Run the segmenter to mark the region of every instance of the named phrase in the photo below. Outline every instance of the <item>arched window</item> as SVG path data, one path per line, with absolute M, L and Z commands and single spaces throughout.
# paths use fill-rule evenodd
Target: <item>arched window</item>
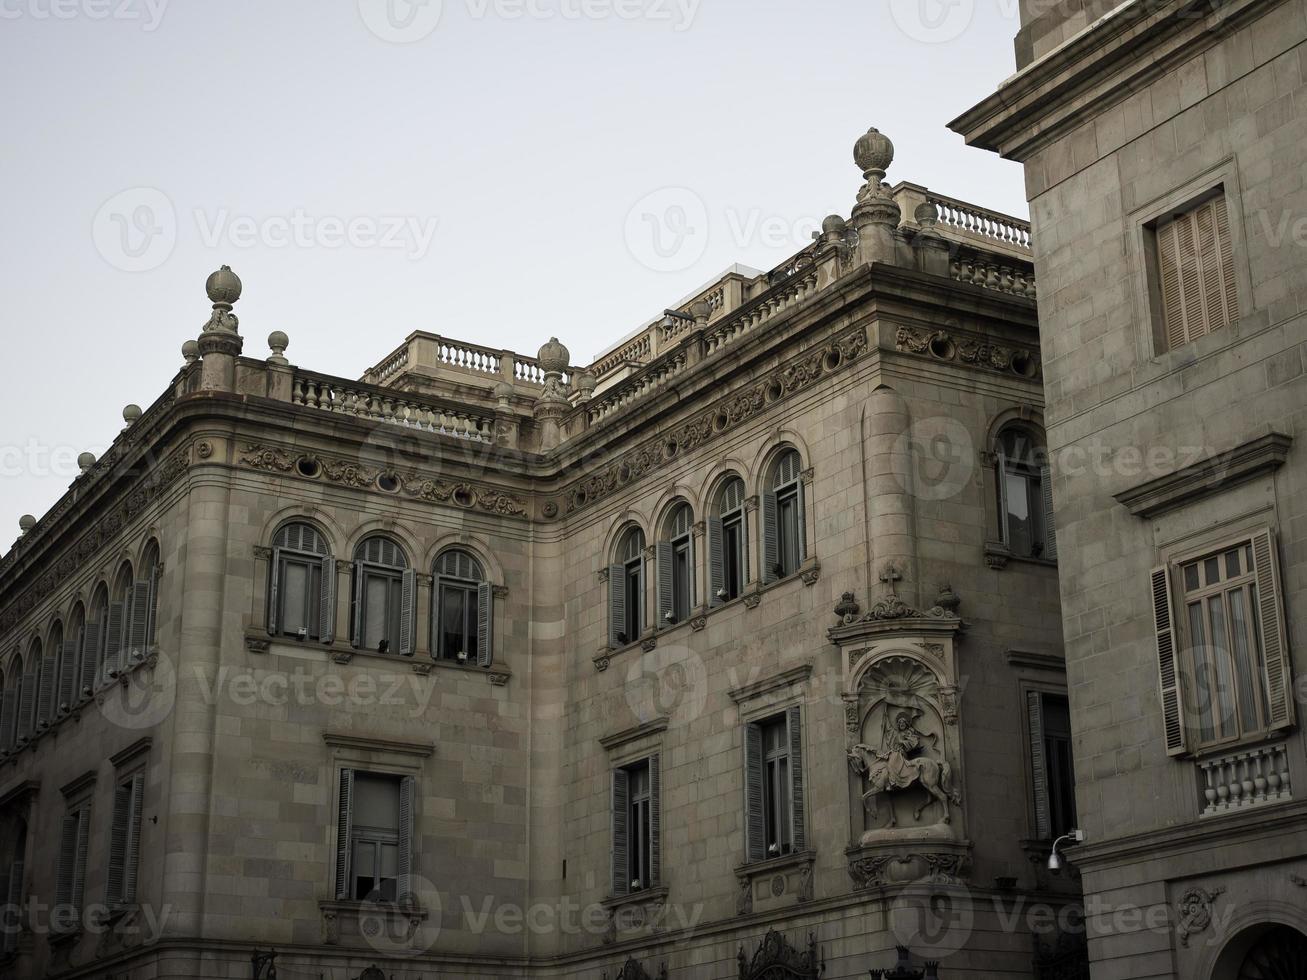
M 4 710 L 0 714 L 0 747 L 10 752 L 17 746 L 20 729 L 19 719 L 26 685 L 23 670 L 23 661 L 21 655 L 15 655 L 8 671 L 8 683 L 2 704 Z
M 86 618 L 84 609 L 80 602 L 74 606 L 64 637 L 63 654 L 60 678 L 60 712 L 70 711 L 82 698 L 82 681 L 83 661 L 87 644 Z
M 86 627 L 87 638 L 82 659 L 82 693 L 84 697 L 90 697 L 105 678 L 105 656 L 110 616 L 110 603 L 108 589 L 102 582 L 93 593 L 90 615 Z
M 745 489 L 743 479 L 732 475 L 721 487 L 714 500 L 712 513 L 707 521 L 710 590 L 709 605 L 716 606 L 739 597 L 748 581 L 747 538 L 744 503 Z
M 62 695 L 65 672 L 64 659 L 64 632 L 62 622 L 56 621 L 49 632 L 46 643 L 46 666 L 48 670 L 48 682 L 43 676 L 43 689 L 39 692 L 44 706 L 44 711 L 41 716 L 47 724 L 52 724 L 62 713 L 63 700 Z M 48 684 L 48 692 L 44 689 Z
M 609 566 L 609 621 L 610 647 L 618 648 L 639 640 L 644 625 L 644 560 L 645 538 L 640 528 L 632 525 L 619 537 L 613 564 Z
M 1023 426 L 1011 425 L 1001 430 L 996 457 L 996 479 L 1000 528 L 1003 542 L 1013 556 L 1057 560 L 1057 550 L 1052 509 L 1051 483 L 1042 441 L 1033 431 Z
M 25 678 L 25 688 L 20 709 L 20 724 L 24 735 L 30 740 L 43 728 L 41 708 L 45 689 L 44 679 L 46 674 L 42 643 L 39 638 L 34 638 L 28 646 L 25 660 L 27 667 Z
M 410 567 L 402 548 L 391 539 L 374 535 L 360 543 L 355 552 L 353 574 L 353 598 L 351 614 L 352 643 L 355 648 L 412 656 L 415 651 L 416 613 L 416 573 Z
M 129 663 L 141 662 L 155 646 L 160 567 L 160 552 L 158 542 L 151 540 L 144 551 L 137 580 L 133 588 L 129 613 L 127 642 Z
M 664 520 L 661 539 L 657 544 L 656 551 L 658 574 L 658 628 L 667 628 L 688 619 L 694 603 L 694 580 L 693 511 L 688 503 L 680 502 L 675 504 Z
M 772 464 L 766 489 L 761 493 L 762 535 L 763 549 L 762 575 L 764 582 L 776 581 L 796 573 L 806 558 L 806 530 L 803 493 L 801 477 L 802 463 L 798 452 L 791 448 L 785 450 Z
M 443 552 L 437 559 L 434 568 L 432 653 L 436 658 L 488 667 L 492 661 L 493 590 L 479 561 L 466 550 L 454 549 Z
M 131 566 L 124 562 L 115 580 L 109 603 L 104 653 L 104 675 L 110 678 L 117 678 L 124 669 L 127 650 L 128 623 L 133 601 L 135 582 Z
M 267 626 L 269 634 L 330 643 L 334 641 L 336 577 L 334 559 L 324 535 L 308 523 L 296 522 L 284 525 L 274 534 L 267 607 Z

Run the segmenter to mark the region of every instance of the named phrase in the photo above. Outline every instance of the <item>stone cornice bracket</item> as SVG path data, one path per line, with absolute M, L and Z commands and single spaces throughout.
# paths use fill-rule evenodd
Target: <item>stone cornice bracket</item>
M 1217 494 L 1262 475 L 1273 472 L 1283 465 L 1294 440 L 1287 434 L 1271 431 L 1224 452 L 1116 494 L 1114 498 L 1138 518 L 1149 519 L 1194 502 Z

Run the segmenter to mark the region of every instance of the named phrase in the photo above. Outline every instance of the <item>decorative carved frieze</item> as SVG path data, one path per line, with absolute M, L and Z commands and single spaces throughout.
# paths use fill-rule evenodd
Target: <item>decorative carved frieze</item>
M 664 467 L 679 455 L 698 448 L 723 436 L 758 415 L 768 406 L 796 394 L 862 356 L 868 349 L 865 331 L 859 328 L 801 357 L 740 392 L 719 401 L 669 433 L 660 435 L 641 446 L 622 455 L 602 471 L 584 477 L 565 491 L 565 510 L 573 513 Z
M 818 949 L 815 935 L 810 934 L 805 948 L 801 951 L 795 948 L 784 935 L 774 929 L 768 931 L 762 942 L 751 958 L 747 956 L 744 947 L 740 947 L 737 956 L 739 980 L 765 980 L 769 978 L 782 976 L 796 980 L 817 980 L 826 967 Z
M 1178 923 L 1177 928 L 1182 946 L 1188 947 L 1191 937 L 1202 933 L 1211 925 L 1213 918 L 1213 909 L 1215 900 L 1226 891 L 1222 886 L 1210 890 L 1200 887 L 1191 887 L 1183 895 L 1177 906 Z
M 943 361 L 956 362 L 1015 375 L 1032 380 L 1041 377 L 1041 357 L 1036 349 L 998 343 L 972 338 L 961 333 L 943 330 L 929 331 L 923 329 L 900 327 L 896 335 L 896 350 Z
M 855 887 L 859 890 L 923 882 L 942 885 L 963 885 L 967 881 L 971 868 L 969 842 L 943 842 L 919 841 L 873 847 L 850 848 L 848 870 Z
M 463 481 L 445 481 L 414 472 L 396 473 L 383 468 L 367 466 L 353 459 L 328 457 L 319 454 L 311 457 L 319 466 L 320 478 L 355 489 L 374 489 L 381 493 L 390 492 L 379 486 L 379 481 L 387 477 L 395 480 L 397 492 L 410 498 L 427 502 L 451 504 L 467 509 L 508 516 L 527 516 L 527 507 L 523 500 L 499 489 Z M 238 461 L 247 467 L 278 473 L 294 472 L 301 455 L 282 448 L 248 443 L 238 456 Z

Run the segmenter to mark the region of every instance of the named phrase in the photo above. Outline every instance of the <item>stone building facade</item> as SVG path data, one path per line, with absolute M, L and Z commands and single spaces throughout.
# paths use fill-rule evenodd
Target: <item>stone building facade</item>
M 1195 980 L 1302 975 L 1307 965 L 1307 745 L 1301 725 L 1307 656 L 1307 461 L 1299 444 L 1307 414 L 1303 213 L 1307 213 L 1302 164 L 1307 147 L 1307 5 L 1300 0 L 1214 0 L 1210 2 L 1028 2 L 1017 42 L 1019 71 L 993 96 L 952 124 L 968 141 L 1024 163 L 1031 208 L 1059 545 L 1068 680 L 1080 813 L 1087 840 L 1071 853 L 1084 878 L 1094 979 L 1173 977 Z
M 292 366 L 278 332 L 265 359 L 247 356 L 234 312 L 242 284 L 226 267 L 208 279 L 213 312 L 171 385 L 147 411 L 128 410 L 122 436 L 0 560 L 2 874 L 8 898 L 3 969 L 17 977 L 227 977 L 265 974 L 272 951 L 279 977 L 578 977 L 852 977 L 891 963 L 897 943 L 955 977 L 1066 976 L 1076 939 L 1058 932 L 1078 903 L 1079 881 L 1045 869 L 1051 839 L 1074 819 L 1054 526 L 1048 515 L 1035 287 L 1024 223 L 907 183 L 884 183 L 893 145 L 873 129 L 854 150 L 864 181 L 850 218 L 829 217 L 812 245 L 769 274 L 736 268 L 586 366 L 552 340 L 533 358 L 418 332 L 356 382 Z

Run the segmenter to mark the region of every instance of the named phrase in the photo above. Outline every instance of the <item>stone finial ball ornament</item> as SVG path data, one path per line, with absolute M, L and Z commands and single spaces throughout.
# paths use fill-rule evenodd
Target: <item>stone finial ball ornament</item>
M 130 425 L 139 419 L 142 414 L 142 410 L 137 404 L 129 404 L 123 408 L 122 416 L 125 422 Z
M 96 456 L 92 453 L 88 452 L 83 452 L 78 457 L 77 462 L 80 470 L 84 473 L 90 470 L 95 464 L 97 460 Z
M 826 234 L 842 234 L 846 229 L 846 222 L 841 216 L 833 214 L 826 217 L 822 223 L 822 232 Z
M 917 206 L 915 210 L 914 216 L 917 223 L 926 226 L 933 226 L 938 222 L 940 215 L 938 207 L 932 202 L 928 201 Z
M 184 359 L 188 364 L 199 358 L 199 346 L 196 340 L 191 339 L 184 342 L 181 348 L 181 352 Z
M 35 527 L 37 522 L 35 517 L 31 514 L 20 517 L 19 522 L 20 531 L 24 534 L 28 533 Z
M 493 396 L 498 400 L 507 400 L 512 398 L 514 391 L 513 386 L 506 381 L 500 381 L 493 387 Z
M 285 351 L 289 345 L 289 340 L 288 336 L 285 332 L 278 330 L 271 333 L 267 340 L 268 345 L 271 350 L 279 354 Z
M 884 175 L 894 159 L 894 147 L 890 139 L 872 127 L 856 141 L 854 152 L 854 159 L 865 175 L 872 174 Z
M 206 291 L 211 302 L 217 304 L 232 305 L 240 299 L 242 288 L 241 281 L 228 265 L 223 265 L 220 269 L 209 276 L 206 282 Z
M 539 349 L 537 358 L 542 369 L 547 373 L 564 373 L 570 364 L 570 352 L 556 337 L 552 337 L 549 341 Z

